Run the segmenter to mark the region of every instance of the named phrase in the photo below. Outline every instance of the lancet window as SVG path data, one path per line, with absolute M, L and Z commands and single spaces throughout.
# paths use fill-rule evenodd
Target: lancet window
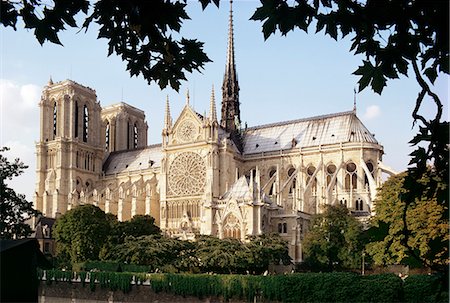
M 74 137 L 76 138 L 78 137 L 79 115 L 79 110 L 78 103 L 79 102 L 75 101 L 75 105 L 74 122 Z
M 315 166 L 312 165 L 307 168 L 307 175 L 308 175 L 307 179 L 307 183 L 308 185 L 311 180 L 313 175 L 316 170 Z M 317 193 L 317 179 L 315 176 L 314 178 L 311 185 L 311 191 L 312 195 L 316 195 Z
M 241 232 L 239 220 L 237 219 L 235 215 L 231 214 L 226 217 L 226 218 L 224 222 L 223 230 L 223 234 L 224 238 L 230 238 L 241 239 Z
M 363 211 L 364 209 L 363 204 L 364 204 L 361 198 L 358 198 L 355 203 L 355 207 L 357 211 Z
M 87 142 L 88 141 L 89 133 L 89 113 L 88 108 L 85 104 L 83 107 L 83 142 Z
M 356 190 L 357 188 L 357 173 L 356 164 L 352 162 L 348 162 L 346 166 L 345 185 L 345 189 L 346 191 L 350 191 L 351 189 Z
M 374 167 L 372 163 L 370 162 L 366 162 L 366 165 L 369 171 L 372 176 L 373 178 L 374 176 Z M 367 175 L 365 175 L 365 187 L 368 188 L 369 183 Z
M 135 150 L 138 146 L 138 128 L 136 124 L 136 122 L 133 127 L 133 146 Z
M 57 119 L 58 113 L 57 108 L 57 104 L 55 101 L 53 109 L 53 137 L 56 137 L 57 133 Z
M 105 136 L 105 151 L 109 151 L 110 147 L 110 127 L 109 120 L 106 125 Z
M 331 164 L 327 166 L 326 171 L 326 182 L 327 188 L 329 187 L 332 180 L 333 176 L 335 173 L 337 168 L 336 167 L 334 164 Z M 336 189 L 336 184 L 334 184 L 333 189 L 334 192 Z

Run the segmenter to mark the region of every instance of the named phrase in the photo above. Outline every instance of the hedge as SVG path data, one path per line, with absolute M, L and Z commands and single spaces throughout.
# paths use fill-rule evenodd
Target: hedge
M 125 294 L 131 290 L 133 278 L 136 285 L 148 280 L 153 291 L 157 293 L 162 291 L 183 296 L 193 296 L 201 298 L 210 297 L 220 297 L 227 301 L 231 298 L 252 301 L 307 302 L 448 302 L 448 293 L 443 292 L 436 276 L 410 276 L 404 283 L 397 275 L 389 274 L 362 276 L 352 273 L 304 273 L 269 276 L 231 275 L 185 274 L 137 274 L 114 272 L 90 272 L 90 289 L 94 291 L 97 285 L 114 290 L 122 290 Z M 54 280 L 70 282 L 70 277 L 79 277 L 84 284 L 86 273 L 81 273 L 64 272 L 52 270 L 47 272 L 47 284 Z
M 439 276 L 433 275 L 411 275 L 405 279 L 404 288 L 404 295 L 405 301 L 410 302 L 449 302 L 448 284 L 445 288 L 445 284 L 442 281 Z

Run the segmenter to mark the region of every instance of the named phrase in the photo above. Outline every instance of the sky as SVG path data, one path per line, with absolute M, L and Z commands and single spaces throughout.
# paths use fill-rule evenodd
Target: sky
M 0 145 L 12 148 L 6 155 L 11 159 L 18 157 L 29 166 L 25 173 L 8 183 L 18 192 L 24 194 L 28 200 L 32 200 L 35 186 L 35 169 L 36 165 L 35 144 L 39 137 L 39 111 L 38 104 L 43 87 L 48 83 L 50 77 L 56 82 L 70 79 L 95 90 L 102 106 L 124 101 L 145 111 L 148 124 L 148 144 L 160 143 L 166 96 L 169 97 L 172 117 L 175 121 L 186 102 L 186 93 L 189 89 L 191 106 L 200 114 L 208 110 L 212 86 L 214 86 L 218 111 L 220 116 L 221 88 L 226 61 L 229 9 L 228 1 L 221 2 L 219 10 L 212 4 L 203 12 L 198 1 L 188 1 L 187 11 L 191 19 L 184 22 L 181 31 L 183 37 L 200 40 L 205 43 L 204 50 L 213 62 L 206 64 L 203 71 L 187 74 L 187 81 L 183 82 L 179 92 L 169 88 L 162 90 L 154 83 L 150 85 L 140 76 L 131 78 L 120 58 L 114 55 L 107 57 L 107 39 L 97 39 L 97 27 L 91 26 L 87 33 L 71 28 L 59 35 L 64 46 L 45 43 L 42 47 L 34 37 L 33 32 L 19 27 L 17 31 L 1 26 L 0 33 Z M 354 91 L 359 77 L 352 75 L 364 58 L 350 53 L 351 37 L 336 41 L 321 33 L 315 34 L 312 27 L 309 33 L 297 30 L 283 37 L 278 33 L 264 42 L 261 23 L 249 20 L 260 1 L 237 1 L 233 3 L 234 19 L 235 57 L 240 88 L 241 120 L 251 126 L 347 111 L 353 109 Z M 413 150 L 408 143 L 417 131 L 417 125 L 413 128 L 411 115 L 420 88 L 411 74 L 411 76 L 389 81 L 381 96 L 367 88 L 356 96 L 358 116 L 384 148 L 383 162 L 397 171 L 406 170 L 409 160 L 408 154 Z M 444 103 L 444 117 L 448 120 L 449 77 L 441 74 L 437 79 L 434 89 Z M 430 118 L 435 112 L 431 100 L 425 100 L 421 112 Z

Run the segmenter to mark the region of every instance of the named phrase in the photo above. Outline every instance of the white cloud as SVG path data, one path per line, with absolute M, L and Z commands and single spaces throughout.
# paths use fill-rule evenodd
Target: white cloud
M 34 147 L 18 141 L 9 141 L 3 144 L 11 149 L 3 154 L 8 158 L 8 161 L 13 162 L 15 158 L 19 158 L 21 162 L 28 166 L 20 176 L 15 177 L 11 180 L 7 180 L 7 184 L 13 188 L 17 192 L 15 193 L 25 194 L 28 201 L 32 201 L 35 185 L 35 177 L 36 163 L 34 151 Z
M 33 84 L 22 84 L 6 79 L 0 79 L 0 146 L 7 146 L 11 150 L 4 154 L 11 161 L 17 158 L 30 167 L 25 170 L 23 174 L 7 182 L 17 193 L 25 194 L 28 201 L 33 200 L 33 195 L 35 184 L 35 167 L 36 163 L 34 142 L 39 138 L 39 109 L 38 105 L 41 90 L 40 86 Z
M 32 136 L 33 140 L 38 138 L 39 112 L 38 103 L 40 99 L 40 93 L 41 89 L 38 85 L 32 84 L 28 84 L 22 85 L 6 79 L 0 79 L 0 124 L 1 130 L 0 141 L 0 145 L 4 145 L 4 142 L 18 139 L 19 137 L 22 143 L 24 138 Z
M 379 107 L 380 106 L 375 105 L 371 105 L 367 107 L 365 112 L 363 116 L 365 120 L 371 120 L 381 115 L 381 111 Z
M 41 89 L 42 88 L 38 86 L 33 84 L 27 84 L 20 87 L 20 94 L 22 98 L 23 103 L 23 108 L 27 108 L 32 110 L 35 109 L 38 104 L 40 97 Z

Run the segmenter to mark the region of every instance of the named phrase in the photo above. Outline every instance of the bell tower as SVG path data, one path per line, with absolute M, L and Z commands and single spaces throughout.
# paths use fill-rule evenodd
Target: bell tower
M 49 83 L 44 88 L 39 105 L 40 109 L 40 138 L 36 144 L 37 162 L 36 172 L 37 179 L 34 203 L 34 207 L 42 212 L 45 216 L 56 217 L 75 206 L 71 204 L 73 195 L 84 196 L 91 192 L 101 173 L 104 151 L 100 132 L 101 126 L 101 107 L 97 101 L 96 92 L 92 89 L 70 80 L 55 83 L 50 79 Z

